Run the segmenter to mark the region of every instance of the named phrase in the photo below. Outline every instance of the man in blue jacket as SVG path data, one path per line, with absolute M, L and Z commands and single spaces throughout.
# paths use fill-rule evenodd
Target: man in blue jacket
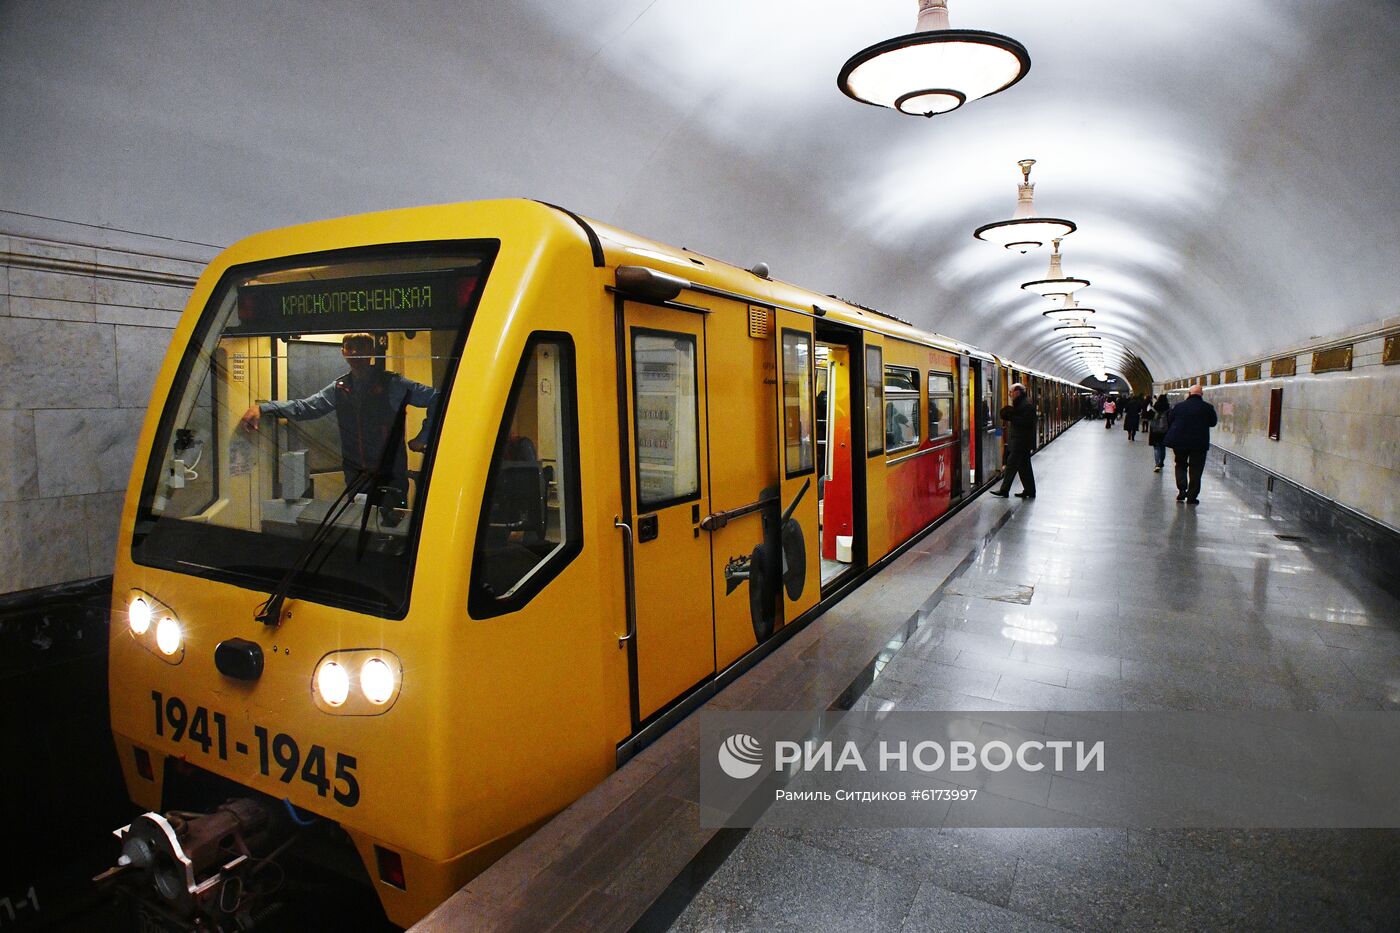
M 404 506 L 409 488 L 407 458 L 402 439 L 404 410 L 408 405 L 427 408 L 429 413 L 418 435 L 407 442 L 408 449 L 423 452 L 438 401 L 438 393 L 434 389 L 373 365 L 383 356 L 370 333 L 354 333 L 343 336 L 341 351 L 350 371 L 307 399 L 259 402 L 249 407 L 239 421 L 245 431 L 259 431 L 261 417 L 269 414 L 300 421 L 316 419 L 334 413 L 338 419 L 345 482 L 349 485 L 365 474 L 378 474 L 381 507 L 386 523 L 396 524 L 390 517 L 393 509 Z
M 1174 450 L 1175 475 L 1178 492 L 1177 501 L 1197 506 L 1201 479 L 1209 446 L 1211 428 L 1217 424 L 1217 415 L 1214 407 L 1203 399 L 1203 386 L 1196 384 L 1189 389 L 1188 398 L 1172 408 L 1164 445 Z

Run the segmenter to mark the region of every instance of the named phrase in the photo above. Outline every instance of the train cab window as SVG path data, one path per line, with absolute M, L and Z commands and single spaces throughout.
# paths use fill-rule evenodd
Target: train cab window
M 814 367 L 811 335 L 804 332 L 785 329 L 782 334 L 783 426 L 786 476 L 790 478 L 811 471 L 814 467 L 813 385 Z
M 917 370 L 900 367 L 886 366 L 884 391 L 885 397 L 885 449 L 888 454 L 916 447 L 920 442 L 920 399 Z
M 643 512 L 697 498 L 700 490 L 697 376 L 697 349 L 694 335 L 635 328 L 632 335 L 634 406 L 634 438 L 636 454 L 638 502 Z
M 929 372 L 928 377 L 929 415 L 929 440 L 934 441 L 951 437 L 953 433 L 954 393 L 953 375 L 947 373 Z
M 485 243 L 382 246 L 236 266 L 224 274 L 206 305 L 165 400 L 133 527 L 132 557 L 142 564 L 392 618 L 405 614 L 423 507 L 450 386 L 497 244 Z
M 528 346 L 518 368 L 488 470 L 473 564 L 469 610 L 474 618 L 486 618 L 518 609 L 554 577 L 582 546 L 572 343 L 564 336 L 535 336 Z
M 868 456 L 874 456 L 883 452 L 885 448 L 882 352 L 881 348 L 872 346 L 865 349 L 865 401 L 866 447 Z

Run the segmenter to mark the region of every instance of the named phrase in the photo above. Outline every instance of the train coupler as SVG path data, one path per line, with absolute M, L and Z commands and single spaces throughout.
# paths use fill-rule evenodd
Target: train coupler
M 168 929 L 190 929 L 232 933 L 253 930 L 280 906 L 276 899 L 285 874 L 276 861 L 296 839 L 274 801 L 240 798 L 226 802 L 207 814 L 173 810 L 165 814 L 148 812 L 114 833 L 122 847 L 116 866 L 93 879 L 100 884 L 117 884 L 137 902 L 138 908 Z

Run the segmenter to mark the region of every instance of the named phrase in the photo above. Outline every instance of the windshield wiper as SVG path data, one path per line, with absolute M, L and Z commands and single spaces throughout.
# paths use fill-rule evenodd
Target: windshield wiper
M 373 474 L 362 470 L 344 489 L 328 509 L 314 530 L 298 558 L 284 574 L 265 601 L 259 607 L 255 615 L 255 620 L 272 628 L 280 623 L 283 606 L 292 583 L 305 569 L 330 536 L 336 522 L 354 502 L 354 498 L 373 478 Z
M 370 511 L 381 504 L 387 487 L 378 481 L 392 472 L 392 462 L 403 443 L 406 408 L 406 403 L 400 408 L 384 445 L 379 464 L 374 471 L 362 469 L 346 486 L 317 525 L 298 558 L 287 571 L 255 614 L 255 620 L 271 628 L 280 624 L 283 606 L 294 581 L 310 566 L 311 562 L 330 538 L 338 520 L 354 502 L 354 497 L 367 487 L 365 507 L 361 517 L 359 534 L 356 545 L 356 560 L 362 559 L 367 543 L 367 530 Z

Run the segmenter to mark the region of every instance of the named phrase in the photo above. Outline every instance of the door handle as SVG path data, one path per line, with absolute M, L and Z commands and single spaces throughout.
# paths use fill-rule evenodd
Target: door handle
M 636 636 L 637 626 L 634 559 L 633 555 L 634 537 L 632 528 L 615 516 L 614 527 L 622 531 L 624 536 L 624 565 L 627 631 L 625 635 L 618 637 L 618 648 L 622 649 Z
M 772 496 L 733 509 L 718 511 L 707 516 L 700 520 L 699 527 L 703 530 L 712 532 L 725 528 L 730 521 L 761 510 L 776 501 Z

